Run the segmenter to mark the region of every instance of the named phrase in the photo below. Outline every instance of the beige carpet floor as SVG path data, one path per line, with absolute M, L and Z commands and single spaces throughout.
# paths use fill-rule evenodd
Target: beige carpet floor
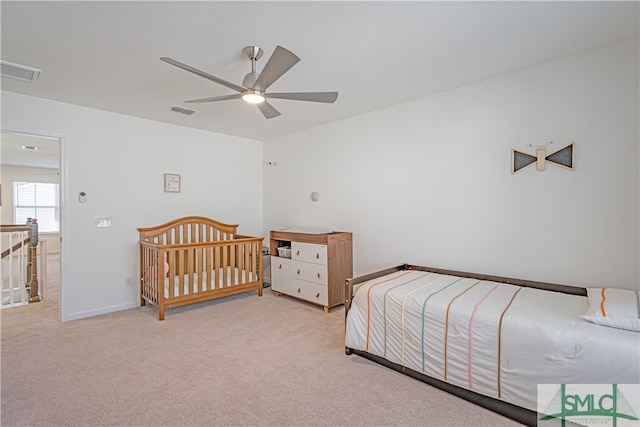
M 1 422 L 2 426 L 280 426 L 518 426 L 516 422 L 357 356 L 344 355 L 344 309 L 338 306 L 326 315 L 322 309 L 284 296 L 276 297 L 268 288 L 262 298 L 252 293 L 168 311 L 165 321 L 158 321 L 156 308 L 147 306 L 65 323 L 59 323 L 57 299 L 1 311 Z

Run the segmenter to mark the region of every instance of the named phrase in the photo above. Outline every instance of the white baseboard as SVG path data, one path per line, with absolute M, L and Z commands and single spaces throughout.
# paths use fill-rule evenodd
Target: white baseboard
M 94 310 L 90 310 L 81 312 L 71 313 L 65 316 L 63 313 L 62 317 L 62 322 L 69 321 L 77 320 L 90 317 L 106 314 L 138 307 L 140 306 L 139 301 L 135 301 L 137 302 L 132 302 L 110 306 L 101 308 Z

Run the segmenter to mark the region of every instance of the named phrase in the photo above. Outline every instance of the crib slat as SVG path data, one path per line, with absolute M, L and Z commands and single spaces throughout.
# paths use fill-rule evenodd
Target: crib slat
M 229 252 L 230 248 L 227 246 L 222 248 L 222 266 L 221 264 L 223 280 L 221 287 L 226 287 L 228 282 L 228 276 L 229 256 Z
M 207 273 L 206 290 L 210 290 L 213 289 L 212 286 L 213 267 L 212 260 L 213 252 L 212 248 L 208 247 L 204 249 L 205 253 L 205 266 Z
M 175 251 L 170 251 L 167 256 L 168 261 L 169 265 L 168 279 L 168 294 L 169 298 L 174 296 L 175 279 L 176 277 L 175 273 L 176 263 L 176 255 Z M 164 295 L 165 289 L 161 289 L 158 291 Z
M 198 280 L 194 287 L 194 292 L 199 292 L 204 291 L 204 274 L 206 271 L 204 268 L 203 260 L 203 256 L 204 248 L 197 248 L 197 258 L 196 262 L 197 266 L 197 276 Z
M 220 274 L 221 262 L 220 258 L 221 256 L 220 251 L 221 253 L 221 247 L 217 246 L 214 249 L 214 266 L 215 278 L 214 285 L 216 289 L 220 289 Z
M 237 244 L 233 244 L 230 248 L 230 257 L 229 264 L 231 268 L 230 269 L 230 284 L 234 286 L 237 282 L 236 271 L 237 261 L 237 251 L 238 247 Z
M 179 272 L 186 272 L 185 254 L 185 250 L 178 250 L 177 253 L 178 257 L 177 270 Z M 179 278 L 178 295 L 183 295 L 184 284 L 185 278 L 185 274 L 179 274 Z M 173 291 L 174 287 L 170 287 L 171 291 Z M 171 295 L 174 296 L 176 295 Z
M 244 261 L 242 267 L 243 276 L 242 281 L 245 282 L 249 282 L 250 280 L 249 276 L 251 272 L 246 270 L 250 265 L 251 244 L 247 244 L 245 245 L 244 246 Z
M 195 268 L 195 255 L 196 249 L 194 248 L 190 248 L 185 250 L 186 264 L 188 279 L 185 280 L 188 288 L 184 290 L 184 294 L 192 294 L 194 287 L 196 269 Z

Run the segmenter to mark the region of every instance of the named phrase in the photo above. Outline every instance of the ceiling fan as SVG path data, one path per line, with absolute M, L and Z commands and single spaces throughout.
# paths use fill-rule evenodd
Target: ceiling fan
M 338 98 L 338 92 L 308 92 L 274 93 L 267 92 L 268 88 L 300 60 L 296 55 L 281 46 L 277 46 L 273 53 L 260 73 L 256 73 L 256 61 L 262 57 L 264 50 L 256 46 L 248 46 L 243 49 L 243 53 L 251 60 L 251 72 L 245 75 L 241 86 L 217 77 L 168 57 L 161 57 L 160 60 L 227 87 L 239 92 L 235 94 L 189 100 L 184 102 L 197 103 L 241 99 L 249 103 L 255 104 L 267 119 L 273 118 L 282 114 L 266 101 L 269 99 L 287 99 L 291 100 L 332 103 Z

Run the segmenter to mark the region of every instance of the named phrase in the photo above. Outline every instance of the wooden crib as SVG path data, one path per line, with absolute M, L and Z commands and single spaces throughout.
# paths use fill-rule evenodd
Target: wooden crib
M 159 308 L 159 320 L 163 320 L 166 309 L 182 306 L 255 290 L 262 296 L 262 238 L 236 235 L 237 225 L 224 224 L 208 218 L 196 216 L 189 216 L 174 220 L 165 224 L 148 228 L 139 228 L 140 262 L 141 306 L 149 303 Z

